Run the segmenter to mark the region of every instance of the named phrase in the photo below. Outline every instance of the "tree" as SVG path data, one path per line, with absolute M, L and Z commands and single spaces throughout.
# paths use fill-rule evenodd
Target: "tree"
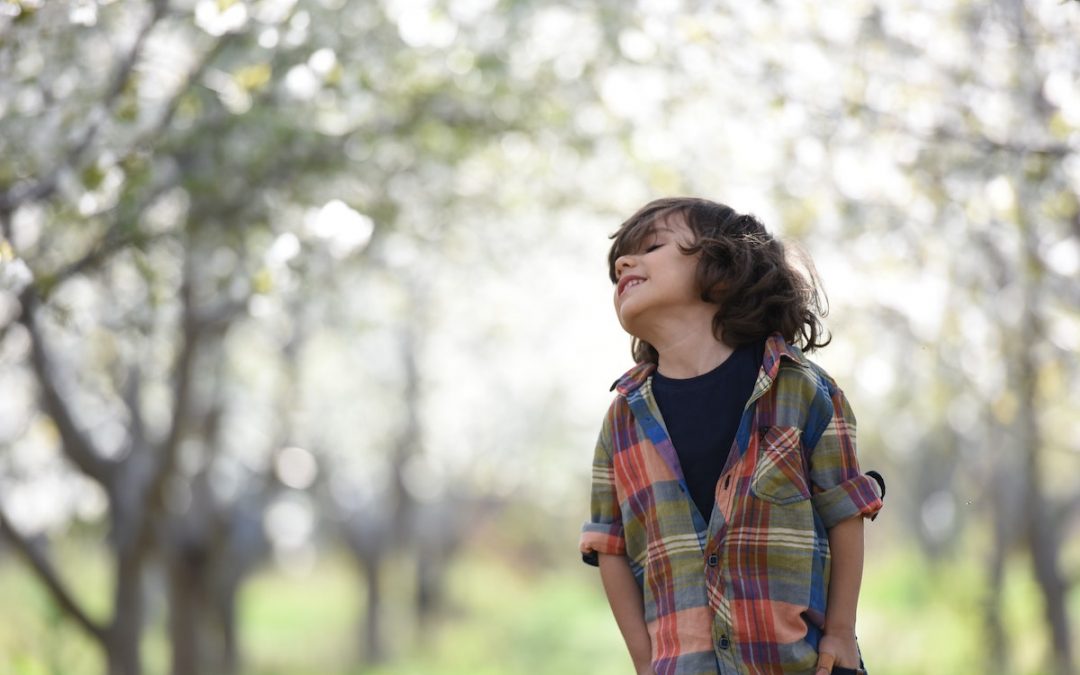
M 206 610 L 224 624 L 223 656 L 210 661 L 234 669 L 235 643 L 231 602 L 239 576 L 250 567 L 251 549 L 236 551 L 230 545 L 245 539 L 239 517 L 243 509 L 176 509 L 176 491 L 205 495 L 221 405 L 200 386 L 231 323 L 247 312 L 248 302 L 260 289 L 258 247 L 274 198 L 302 197 L 306 183 L 343 161 L 340 143 L 312 129 L 299 106 L 291 106 L 278 73 L 309 54 L 301 43 L 260 56 L 254 29 L 227 25 L 230 17 L 191 16 L 158 2 L 110 7 L 77 20 L 100 25 L 86 31 L 58 5 L 19 7 L 2 58 L 28 66 L 8 85 L 12 99 L 33 101 L 23 113 L 5 118 L 0 214 L 5 247 L 29 272 L 28 283 L 19 290 L 17 319 L 33 345 L 28 363 L 37 381 L 42 409 L 55 423 L 65 456 L 77 470 L 100 485 L 108 497 L 109 545 L 115 564 L 113 611 L 107 624 L 92 619 L 46 557 L 8 517 L 0 519 L 5 534 L 24 553 L 57 602 L 104 649 L 110 674 L 140 673 L 139 643 L 145 621 L 142 603 L 143 571 L 160 553 L 172 577 L 173 664 L 175 672 L 198 673 L 205 649 L 195 629 Z M 101 61 L 100 35 L 125 32 L 130 22 L 142 22 L 133 42 L 117 55 L 107 82 L 79 81 L 80 67 Z M 60 310 L 71 282 L 78 281 L 100 309 L 87 331 L 67 326 Z M 167 87 L 168 73 L 152 77 L 154 57 L 177 35 L 194 47 L 176 86 Z M 103 448 L 76 401 L 97 400 L 125 432 L 117 447 Z M 149 420 L 147 384 L 171 381 L 169 413 Z M 184 605 L 212 583 L 215 577 L 227 605 L 219 609 Z M 105 360 L 97 361 L 79 345 L 89 339 L 107 345 Z M 199 454 L 192 475 L 184 474 L 180 454 Z M 289 20 L 293 16 L 263 17 L 264 26 Z M 114 304 L 101 303 L 102 293 L 113 296 Z M 208 39 L 196 24 L 215 34 Z
M 0 331 L 26 331 L 33 349 L 27 363 L 39 388 L 41 407 L 58 429 L 62 450 L 74 469 L 99 484 L 107 496 L 116 591 L 109 624 L 96 623 L 19 525 L 4 517 L 4 532 L 23 551 L 60 606 L 103 646 L 110 673 L 140 673 L 139 637 L 146 622 L 142 603 L 144 571 L 159 561 L 167 572 L 173 672 L 236 670 L 233 598 L 238 584 L 265 547 L 254 527 L 276 487 L 271 465 L 245 475 L 231 497 L 217 494 L 215 476 L 239 451 L 221 430 L 232 415 L 251 416 L 230 393 L 231 335 L 252 318 L 252 307 L 267 295 L 305 302 L 318 293 L 323 280 L 289 293 L 296 278 L 318 248 L 338 270 L 364 261 L 345 259 L 366 245 L 374 226 L 424 240 L 448 224 L 424 220 L 462 199 L 456 167 L 473 152 L 486 153 L 509 133 L 532 133 L 565 115 L 573 100 L 544 102 L 543 92 L 559 84 L 548 73 L 515 75 L 492 31 L 531 31 L 530 16 L 543 8 L 510 2 L 503 14 L 488 16 L 463 8 L 453 18 L 432 9 L 425 18 L 371 3 L 305 3 L 251 7 L 244 3 L 197 3 L 192 13 L 162 1 L 81 8 L 25 3 L 16 5 L 0 55 L 17 73 L 1 93 L 19 109 L 3 120 L 4 163 L 0 164 L 0 217 L 6 259 L 28 270 L 18 293 L 18 316 Z M 77 413 L 84 398 L 98 400 L 108 423 L 123 429 L 116 447 L 100 448 L 91 421 Z M 282 350 L 295 360 L 310 312 L 286 318 Z M 311 431 L 288 424 L 261 451 L 262 455 Z M 306 217 L 307 208 L 340 199 L 371 214 L 375 222 L 338 200 L 335 215 Z M 281 387 L 282 409 L 295 402 L 296 370 Z M 396 520 L 411 527 L 407 495 L 400 491 Z M 401 447 L 397 471 L 417 450 L 413 439 Z M 116 56 L 99 49 L 105 41 L 125 46 Z M 468 42 L 454 43 L 455 32 L 473 30 Z M 86 317 L 80 326 L 65 319 L 74 310 Z M 104 344 L 103 354 L 88 352 L 86 343 Z M 213 638 L 207 626 L 220 627 L 224 641 Z M 133 40 L 125 40 L 132 22 L 140 23 Z M 533 95 L 540 105 L 521 105 Z
M 967 59 L 957 68 L 936 71 L 941 80 L 934 94 L 949 99 L 966 90 L 972 95 L 954 99 L 957 106 L 938 105 L 939 116 L 928 123 L 913 124 L 909 110 L 929 102 L 919 97 L 900 115 L 862 104 L 865 119 L 897 129 L 917 143 L 920 191 L 936 204 L 939 215 L 932 221 L 943 233 L 919 232 L 940 245 L 961 245 L 982 264 L 972 264 L 958 255 L 951 275 L 957 286 L 957 312 L 981 311 L 995 332 L 996 352 L 1006 356 L 1004 378 L 987 386 L 962 380 L 941 383 L 959 397 L 977 391 L 987 409 L 982 417 L 992 430 L 980 441 L 993 449 L 990 488 L 982 497 L 992 504 L 994 545 L 988 556 L 991 583 L 988 619 L 992 642 L 1003 650 L 989 655 L 987 668 L 1009 670 L 1003 631 L 998 623 L 1002 569 L 1009 551 L 1019 546 L 1027 550 L 1042 593 L 1055 673 L 1074 672 L 1060 551 L 1066 525 L 1060 514 L 1077 499 L 1074 492 L 1053 495 L 1046 462 L 1055 442 L 1045 431 L 1048 400 L 1044 391 L 1049 373 L 1074 370 L 1066 351 L 1048 336 L 1047 318 L 1065 308 L 1075 316 L 1077 297 L 1050 258 L 1054 246 L 1076 246 L 1078 204 L 1076 183 L 1064 168 L 1080 151 L 1067 132 L 1069 116 L 1080 123 L 1055 93 L 1055 73 L 1044 66 L 1072 50 L 1062 26 L 1053 24 L 1056 16 L 1023 2 L 1008 2 L 987 6 L 950 9 L 951 19 L 970 28 L 964 32 Z M 911 55 L 910 60 L 926 58 L 910 39 L 893 33 L 878 20 L 874 42 Z M 953 353 L 972 348 L 970 330 L 959 325 L 955 344 L 941 343 L 937 349 Z M 1010 298 L 1010 308 L 996 303 L 993 298 Z M 967 461 L 988 461 L 984 452 Z M 954 206 L 966 204 L 967 214 Z

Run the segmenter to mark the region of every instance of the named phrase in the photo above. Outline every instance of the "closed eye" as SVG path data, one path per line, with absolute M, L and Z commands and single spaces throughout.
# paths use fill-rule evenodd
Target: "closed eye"
M 659 243 L 650 246 L 645 249 L 645 253 L 648 253 L 658 249 L 662 247 L 665 244 Z

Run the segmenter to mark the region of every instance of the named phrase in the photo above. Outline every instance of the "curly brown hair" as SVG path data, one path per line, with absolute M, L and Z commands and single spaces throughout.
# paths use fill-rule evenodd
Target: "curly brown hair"
M 622 255 L 637 252 L 658 223 L 679 215 L 692 231 L 695 241 L 688 247 L 679 245 L 685 255 L 701 254 L 695 275 L 702 300 L 718 306 L 712 322 L 714 334 L 734 348 L 762 339 L 777 331 L 787 340 L 808 352 L 827 345 L 831 340 L 821 320 L 828 312 L 827 300 L 812 262 L 806 255 L 788 256 L 782 243 L 769 234 L 763 224 L 751 215 L 738 213 L 729 206 L 704 199 L 681 197 L 653 200 L 627 219 L 611 237 L 613 243 L 608 256 L 610 279 L 616 283 L 616 260 Z M 652 345 L 635 337 L 632 344 L 633 356 L 638 363 L 658 361 L 658 353 Z M 799 271 L 797 263 L 805 269 L 805 274 Z

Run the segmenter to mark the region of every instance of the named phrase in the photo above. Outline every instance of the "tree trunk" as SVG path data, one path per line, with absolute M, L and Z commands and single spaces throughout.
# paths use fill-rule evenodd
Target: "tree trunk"
M 183 552 L 177 552 L 169 565 L 169 634 L 171 642 L 172 662 L 171 669 L 172 675 L 197 675 L 202 672 L 203 648 L 200 632 L 200 627 L 203 602 L 203 592 L 198 564 Z
M 1042 473 L 1043 436 L 1040 417 L 1038 383 L 1039 374 L 1038 347 L 1046 340 L 1041 307 L 1045 291 L 1044 270 L 1037 227 L 1040 218 L 1028 205 L 1038 203 L 1038 189 L 1033 178 L 1021 174 L 1016 181 L 1018 188 L 1017 216 L 1023 242 L 1020 275 L 1023 302 L 1020 324 L 1016 331 L 1017 384 L 1020 444 L 1025 466 L 1022 473 L 1025 484 L 1025 539 L 1031 554 L 1035 577 L 1044 598 L 1044 617 L 1049 626 L 1055 674 L 1072 675 L 1071 637 L 1066 604 L 1067 585 L 1059 568 L 1060 532 L 1047 504 Z M 1040 82 L 1034 76 L 1036 66 L 1026 27 L 1027 14 L 1024 0 L 1014 0 L 1013 5 L 1018 43 L 1018 68 L 1032 101 L 1032 109 L 1048 125 L 1049 109 Z
M 361 643 L 364 650 L 362 657 L 362 662 L 367 665 L 374 665 L 384 662 L 386 655 L 381 623 L 382 612 L 381 607 L 382 602 L 381 591 L 382 582 L 381 575 L 381 556 L 377 553 L 372 553 L 363 557 L 363 567 L 362 574 L 365 580 L 366 594 L 365 617 L 362 629 Z
M 1055 674 L 1060 675 L 1072 675 L 1071 639 L 1066 604 L 1066 584 L 1059 567 L 1060 540 L 1055 522 L 1048 510 L 1041 477 L 1041 451 L 1043 442 L 1036 403 L 1037 391 L 1037 369 L 1032 351 L 1033 347 L 1030 343 L 1019 351 L 1020 389 L 1019 423 L 1026 466 L 1023 474 L 1027 484 L 1025 488 L 1026 542 L 1031 554 L 1035 577 L 1044 599 L 1044 615 L 1050 630 Z M 1038 318 L 1032 304 L 1025 306 L 1023 325 L 1032 327 L 1038 334 Z M 1025 294 L 1028 303 L 1035 303 L 1034 282 L 1028 278 L 1025 282 Z
M 221 634 L 221 675 L 234 675 L 239 672 L 239 649 L 237 637 L 236 616 L 236 600 L 238 588 L 238 584 L 230 581 L 221 589 L 215 602 L 216 613 L 219 618 Z
M 105 646 L 106 652 L 108 675 L 141 675 L 142 669 L 140 644 L 143 625 L 142 606 L 142 564 L 139 554 L 118 554 L 114 600 L 114 620 L 109 630 Z
M 998 461 L 992 472 L 993 487 L 989 496 L 992 500 L 991 515 L 993 534 L 990 553 L 988 557 L 987 592 L 985 602 L 984 621 L 987 649 L 984 660 L 984 671 L 990 675 L 1005 675 L 1011 671 L 1009 665 L 1010 651 L 1007 634 L 1002 623 L 1002 592 L 1005 576 L 1005 565 L 1012 542 L 1016 536 L 1009 523 L 1017 520 L 1011 510 L 1011 499 L 1002 499 L 1011 493 L 1008 484 L 1011 477 L 1004 469 L 1006 459 L 998 448 Z
M 444 569 L 443 562 L 435 557 L 421 554 L 416 562 L 417 567 L 416 580 L 416 611 L 419 628 L 419 636 L 422 641 L 430 633 L 429 628 L 433 617 L 441 603 L 441 588 L 443 580 L 439 570 Z
M 236 598 L 240 584 L 246 575 L 249 563 L 236 556 L 229 555 L 228 548 L 215 538 L 207 542 L 191 542 L 169 549 L 169 604 L 170 618 L 169 633 L 171 642 L 173 675 L 196 675 L 203 672 L 212 675 L 231 675 L 239 671 L 239 655 L 236 621 Z

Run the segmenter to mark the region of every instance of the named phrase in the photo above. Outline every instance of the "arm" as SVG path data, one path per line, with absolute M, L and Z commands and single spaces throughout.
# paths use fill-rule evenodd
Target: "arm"
M 856 609 L 863 569 L 863 531 L 865 517 L 873 518 L 882 506 L 882 491 L 875 479 L 860 472 L 856 452 L 856 419 L 846 398 L 840 389 L 833 386 L 829 399 L 816 401 L 821 415 L 829 418 L 815 440 L 810 460 L 811 479 L 814 486 L 813 506 L 827 528 L 831 555 L 830 576 L 825 621 L 825 631 L 818 648 L 820 656 L 817 674 L 830 673 L 833 661 L 838 665 L 854 668 L 859 666 L 859 656 L 854 634 Z
M 825 633 L 819 645 L 819 653 L 835 655 L 837 665 L 858 669 L 860 661 L 855 638 L 855 625 L 857 602 L 861 584 L 864 546 L 863 541 L 864 518 L 856 515 L 837 524 L 828 531 L 831 554 L 830 579 L 825 624 Z M 831 668 L 822 668 L 823 664 L 819 662 L 818 674 L 829 673 Z
M 609 410 L 597 442 L 593 464 L 590 520 L 584 524 L 579 548 L 586 563 L 598 566 L 602 583 L 615 619 L 625 641 L 636 672 L 640 675 L 655 675 L 651 665 L 651 641 L 645 621 L 643 595 L 630 567 L 623 530 L 621 507 L 615 480 L 615 472 L 611 442 L 613 434 L 613 418 L 616 414 L 617 401 Z
M 651 658 L 651 641 L 644 618 L 643 598 L 629 565 L 628 559 L 623 555 L 599 554 L 599 564 L 601 580 L 615 619 L 625 641 L 636 672 L 640 675 L 652 675 Z

